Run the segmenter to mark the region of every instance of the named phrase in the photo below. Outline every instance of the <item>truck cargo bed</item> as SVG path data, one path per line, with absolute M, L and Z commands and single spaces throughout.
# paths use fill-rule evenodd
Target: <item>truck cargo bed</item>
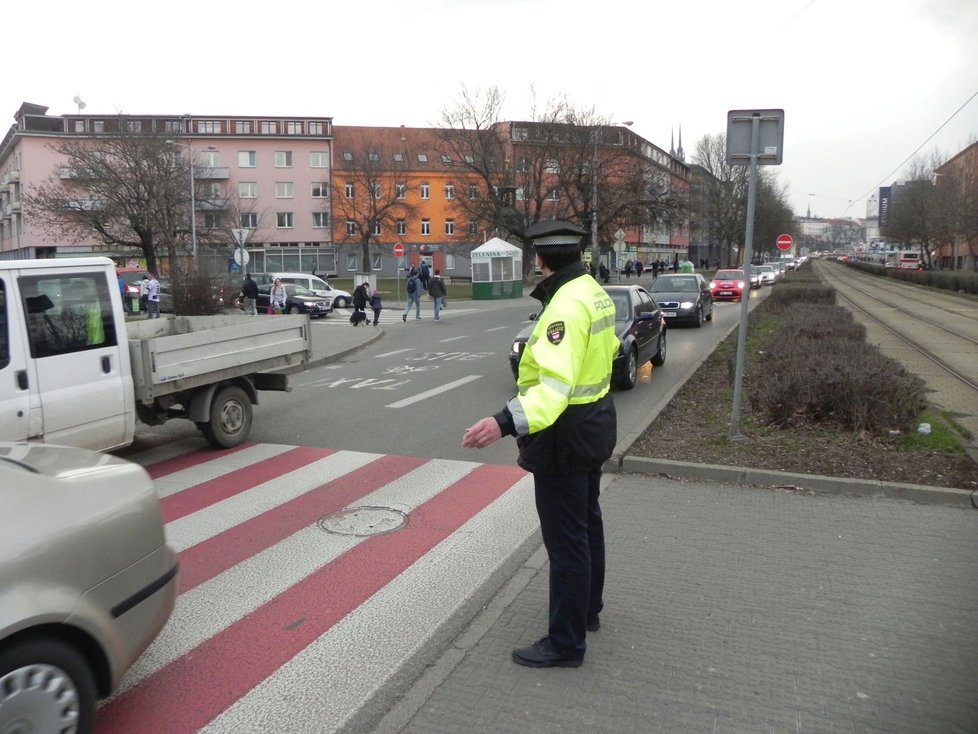
M 223 315 L 219 316 L 179 316 L 130 322 L 126 324 L 136 400 L 147 403 L 160 396 L 245 375 L 291 367 L 309 360 L 311 356 L 311 337 L 308 317 L 304 315 L 256 316 Z

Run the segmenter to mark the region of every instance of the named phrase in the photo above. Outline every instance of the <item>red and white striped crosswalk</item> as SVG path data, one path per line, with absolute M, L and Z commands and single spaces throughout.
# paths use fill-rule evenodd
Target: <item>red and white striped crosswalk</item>
M 330 732 L 343 726 L 410 661 L 422 652 L 433 631 L 450 619 L 537 529 L 530 476 L 517 467 L 259 443 L 226 451 L 198 450 L 184 455 L 172 446 L 133 457 L 153 475 L 160 495 L 170 544 L 179 552 L 181 565 L 178 603 L 166 628 L 134 666 L 116 695 L 99 709 L 97 732 Z

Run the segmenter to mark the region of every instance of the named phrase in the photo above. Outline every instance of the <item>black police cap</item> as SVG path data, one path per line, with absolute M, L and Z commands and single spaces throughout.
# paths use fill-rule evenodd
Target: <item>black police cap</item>
M 536 248 L 541 247 L 563 245 L 575 245 L 580 243 L 587 232 L 581 227 L 571 222 L 560 220 L 549 220 L 534 224 L 525 231 L 525 237 L 531 241 Z

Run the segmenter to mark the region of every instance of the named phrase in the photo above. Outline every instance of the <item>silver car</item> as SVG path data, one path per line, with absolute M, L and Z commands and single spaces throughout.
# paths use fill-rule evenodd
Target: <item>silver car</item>
M 114 456 L 79 449 L 27 443 L 0 443 L 0 704 L 0 732 L 86 732 L 91 729 L 97 698 L 106 697 L 117 687 L 126 671 L 163 628 L 173 609 L 176 593 L 177 561 L 174 551 L 166 544 L 160 504 L 151 479 L 142 467 Z

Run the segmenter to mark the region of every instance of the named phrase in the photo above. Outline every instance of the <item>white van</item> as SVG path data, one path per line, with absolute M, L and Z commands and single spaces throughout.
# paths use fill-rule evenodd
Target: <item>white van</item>
M 352 297 L 350 293 L 333 287 L 326 281 L 320 277 L 304 273 L 290 272 L 274 272 L 269 274 L 272 279 L 277 278 L 286 283 L 299 285 L 311 291 L 320 297 L 329 299 L 333 308 L 344 308 L 350 305 L 352 301 Z

